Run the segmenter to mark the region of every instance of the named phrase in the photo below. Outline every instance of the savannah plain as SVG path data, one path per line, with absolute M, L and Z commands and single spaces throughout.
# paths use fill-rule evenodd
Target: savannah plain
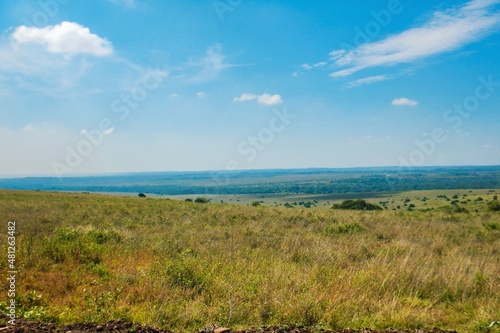
M 177 332 L 194 331 L 215 325 L 241 329 L 266 325 L 299 325 L 319 329 L 371 328 L 430 329 L 434 327 L 461 332 L 498 332 L 498 325 L 488 326 L 500 317 L 500 214 L 497 209 L 499 189 L 475 190 L 417 191 L 396 193 L 366 200 L 383 208 L 370 211 L 331 209 L 332 204 L 341 202 L 340 198 L 297 197 L 273 198 L 225 196 L 213 197 L 208 203 L 189 201 L 160 198 L 71 193 L 0 190 L 0 220 L 16 221 L 18 278 L 16 298 L 18 317 L 60 324 L 76 322 L 104 323 L 116 319 L 169 329 Z M 0 311 L 6 312 L 7 303 L 3 294 L 0 298 Z M 1 253 L 7 253 L 6 237 L 1 237 Z M 0 271 L 7 272 L 7 260 L 0 260 Z

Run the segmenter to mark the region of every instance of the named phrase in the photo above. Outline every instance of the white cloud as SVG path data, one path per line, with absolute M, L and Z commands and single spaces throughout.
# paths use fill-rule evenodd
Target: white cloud
M 272 95 L 266 93 L 259 95 L 252 94 L 248 93 L 244 93 L 240 97 L 236 97 L 232 100 L 235 102 L 243 102 L 253 100 L 257 100 L 258 103 L 266 105 L 273 105 L 282 104 L 283 102 L 281 95 L 277 94 Z
M 279 94 L 269 95 L 271 94 L 263 94 L 258 97 L 258 103 L 266 105 L 274 105 L 281 104 L 284 102 Z
M 112 126 L 111 128 L 109 128 L 103 131 L 103 134 L 106 136 L 111 135 L 114 131 L 115 130 Z
M 411 62 L 442 53 L 457 50 L 496 31 L 500 22 L 500 13 L 491 7 L 500 2 L 500 0 L 473 0 L 461 7 L 435 12 L 430 20 L 418 27 L 412 28 L 377 42 L 364 44 L 352 50 L 335 50 L 330 53 L 331 60 L 336 67 L 348 67 L 335 72 L 329 75 L 335 77 L 347 76 L 353 73 L 366 68 L 392 65 Z
M 351 88 L 354 87 L 370 84 L 386 80 L 388 79 L 388 77 L 384 75 L 379 75 L 377 76 L 372 76 L 356 80 L 352 81 L 347 84 L 347 87 Z
M 35 127 L 31 124 L 26 125 L 23 129 L 23 132 L 31 132 L 35 130 Z
M 258 96 L 254 94 L 245 93 L 240 96 L 241 97 L 236 97 L 232 100 L 236 102 L 242 102 L 257 99 L 258 97 Z
M 396 106 L 408 106 L 413 107 L 418 105 L 418 102 L 415 100 L 402 97 L 403 98 L 398 98 L 394 99 L 391 103 L 391 105 Z
M 88 54 L 96 56 L 104 56 L 112 54 L 113 50 L 110 42 L 90 32 L 89 28 L 83 26 L 73 22 L 64 22 L 53 26 L 49 26 L 42 28 L 21 26 L 16 28 L 12 36 L 13 40 L 18 44 L 37 44 L 41 46 L 51 53 L 76 54 Z
M 111 127 L 107 129 L 102 132 L 103 135 L 107 136 L 112 134 L 115 130 L 115 128 Z M 88 133 L 89 132 L 85 129 L 82 129 L 80 132 L 80 134 L 84 135 Z
M 227 68 L 233 67 L 236 65 L 228 64 L 226 61 L 226 56 L 222 52 L 222 47 L 218 44 L 217 44 L 208 48 L 205 56 L 200 58 L 191 58 L 188 62 L 186 68 L 181 69 L 184 70 L 194 72 L 191 76 L 190 81 L 195 82 L 202 82 L 214 79 L 218 77 L 223 70 Z
M 208 97 L 208 95 L 204 92 L 197 92 L 196 95 L 198 98 L 203 99 Z
M 482 148 L 487 149 L 491 148 L 492 146 L 489 144 L 484 145 Z

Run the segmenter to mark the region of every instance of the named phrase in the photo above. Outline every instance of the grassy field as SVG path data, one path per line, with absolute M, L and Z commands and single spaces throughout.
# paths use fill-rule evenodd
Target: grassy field
M 465 189 L 463 190 L 427 190 L 400 192 L 345 193 L 323 194 L 308 195 L 302 194 L 287 195 L 283 194 L 249 195 L 187 195 L 167 196 L 168 198 L 180 200 L 191 199 L 198 197 L 207 197 L 214 203 L 224 203 L 240 205 L 250 205 L 256 201 L 265 206 L 282 206 L 288 203 L 295 206 L 304 206 L 304 203 L 310 203 L 312 207 L 330 209 L 333 203 L 339 203 L 346 199 L 364 199 L 368 202 L 380 205 L 391 210 L 408 210 L 413 203 L 412 210 L 423 210 L 436 209 L 445 206 L 449 206 L 451 202 L 456 200 L 457 205 L 471 211 L 488 211 L 488 202 L 492 201 L 500 192 L 500 190 L 490 189 L 475 189 L 471 190 Z M 156 196 L 152 196 L 160 198 L 165 196 Z
M 393 209 L 407 198 L 414 202 L 423 197 L 430 197 L 429 201 L 418 201 L 417 207 L 451 205 L 447 200 L 434 193 L 406 193 L 387 198 L 373 198 L 372 202 L 389 201 L 387 210 L 363 212 L 313 208 L 233 205 L 212 203 L 208 204 L 149 198 L 108 196 L 88 194 L 0 191 L 0 218 L 4 231 L 0 241 L 5 260 L 0 260 L 0 271 L 7 272 L 7 221 L 17 221 L 17 296 L 19 315 L 47 321 L 67 322 L 84 321 L 103 322 L 119 318 L 180 331 L 192 331 L 212 324 L 225 325 L 237 328 L 268 324 L 292 323 L 333 328 L 391 327 L 404 328 L 437 327 L 465 332 L 486 332 L 490 322 L 500 319 L 500 213 L 486 210 L 484 201 L 493 200 L 494 193 L 486 190 L 480 193 L 464 190 L 446 194 L 449 198 L 458 193 L 458 200 L 467 202 L 467 214 L 448 209 L 421 210 Z M 5 311 L 7 293 L 1 292 L 0 310 Z

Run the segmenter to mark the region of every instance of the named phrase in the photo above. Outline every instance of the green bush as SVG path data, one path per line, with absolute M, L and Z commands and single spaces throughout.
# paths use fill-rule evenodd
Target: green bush
M 379 206 L 375 204 L 367 203 L 365 200 L 359 199 L 355 200 L 345 200 L 340 204 L 334 204 L 332 207 L 332 209 L 357 210 L 381 210 L 383 209 Z
M 489 210 L 496 211 L 500 211 L 500 204 L 499 202 L 495 200 L 495 201 L 490 202 L 488 205 Z
M 60 228 L 55 230 L 54 234 L 46 240 L 45 244 L 42 250 L 43 255 L 56 263 L 61 263 L 70 260 L 75 260 L 83 264 L 98 264 L 102 261 L 100 255 L 102 251 L 101 247 L 107 243 L 119 243 L 122 237 L 114 231 L 97 231 L 93 230 L 86 232 L 68 228 Z
M 363 226 L 356 222 L 352 223 L 348 223 L 335 225 L 330 225 L 326 227 L 325 232 L 325 233 L 329 235 L 336 234 L 351 234 L 364 231 L 365 230 Z
M 192 260 L 182 259 L 173 262 L 169 262 L 166 266 L 164 272 L 166 277 L 172 286 L 179 287 L 183 289 L 189 289 L 193 290 L 197 292 L 201 292 L 205 288 L 206 284 L 206 277 L 204 273 L 200 271 Z

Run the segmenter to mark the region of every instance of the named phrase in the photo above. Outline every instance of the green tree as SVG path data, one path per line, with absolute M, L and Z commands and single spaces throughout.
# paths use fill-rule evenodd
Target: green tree
M 375 204 L 367 203 L 365 200 L 359 199 L 355 200 L 345 200 L 340 204 L 334 204 L 332 207 L 332 209 L 357 210 L 381 210 L 383 209 L 379 206 Z

